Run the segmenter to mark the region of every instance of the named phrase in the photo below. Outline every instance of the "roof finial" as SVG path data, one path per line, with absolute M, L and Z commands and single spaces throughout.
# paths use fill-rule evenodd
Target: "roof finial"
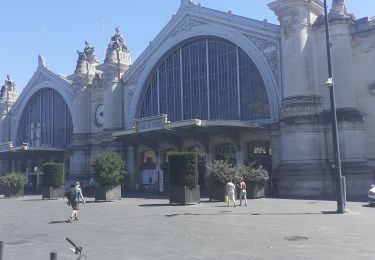
M 43 56 L 39 55 L 38 56 L 38 66 L 44 66 L 45 68 L 45 60 Z

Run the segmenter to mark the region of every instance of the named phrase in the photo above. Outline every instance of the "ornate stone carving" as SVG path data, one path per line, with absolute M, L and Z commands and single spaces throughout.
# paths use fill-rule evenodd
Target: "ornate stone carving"
M 335 20 L 350 20 L 354 21 L 355 20 L 355 16 L 353 14 L 349 14 L 347 11 L 346 7 L 345 0 L 333 0 L 332 5 L 332 7 L 329 13 L 329 19 L 330 21 Z
M 88 41 L 85 41 L 85 47 L 83 52 L 77 51 L 79 57 L 78 58 L 78 63 L 81 61 L 85 61 L 91 63 L 98 63 L 98 61 L 95 55 L 95 48 L 90 45 Z
M 279 56 L 277 45 L 275 43 L 256 37 L 248 35 L 246 35 L 248 39 L 250 39 L 261 52 L 263 54 L 269 65 L 279 86 L 280 65 L 280 61 Z
M 276 13 L 280 22 L 281 27 L 283 31 L 285 37 L 287 37 L 291 35 L 296 29 L 296 25 L 300 24 L 299 23 L 299 12 L 297 9 L 289 7 L 285 7 L 287 8 L 283 8 Z
M 319 111 L 321 106 L 321 102 L 319 97 L 315 96 L 294 96 L 296 97 L 292 97 L 285 99 L 284 98 L 282 109 L 282 118 L 292 117 L 296 116 L 309 115 L 317 114 Z
M 191 28 L 202 25 L 207 24 L 203 22 L 193 19 L 190 17 L 186 17 L 177 30 L 173 35 L 174 36 L 182 32 L 191 30 Z
M 49 79 L 44 73 L 40 73 L 40 74 L 35 81 L 39 83 L 44 82 L 49 80 Z
M 6 83 L 1 87 L 0 94 L 0 99 L 4 99 L 8 101 L 15 101 L 16 97 L 17 99 L 18 94 L 15 83 L 12 80 L 9 75 L 7 75 L 4 83 Z
M 103 80 L 100 72 L 96 72 L 94 77 L 92 81 L 91 87 L 94 89 L 101 88 L 99 89 L 103 88 Z
M 115 30 L 116 31 L 115 35 L 111 37 L 111 40 L 108 46 L 108 49 L 111 49 L 111 51 L 115 50 L 117 51 L 121 51 L 128 52 L 128 48 L 124 43 L 123 36 L 121 32 L 120 31 L 119 27 L 116 27 Z
M 105 63 L 121 63 L 130 65 L 131 63 L 131 59 L 129 50 L 128 46 L 124 43 L 123 35 L 120 31 L 119 27 L 116 27 L 116 31 L 115 35 L 112 36 L 109 44 L 108 45 L 106 56 Z

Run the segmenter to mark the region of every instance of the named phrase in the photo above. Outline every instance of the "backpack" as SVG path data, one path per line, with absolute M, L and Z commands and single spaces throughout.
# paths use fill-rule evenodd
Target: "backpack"
M 76 199 L 76 189 L 74 188 L 70 188 L 67 194 L 67 198 L 69 202 L 74 202 Z

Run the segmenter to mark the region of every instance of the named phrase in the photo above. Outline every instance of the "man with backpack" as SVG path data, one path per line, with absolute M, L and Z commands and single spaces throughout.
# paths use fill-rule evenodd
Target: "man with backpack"
M 78 214 L 79 208 L 79 204 L 81 199 L 85 204 L 85 200 L 83 196 L 82 191 L 80 187 L 80 183 L 78 182 L 77 181 L 75 185 L 72 184 L 70 189 L 69 190 L 67 195 L 68 201 L 73 209 L 71 214 L 69 218 L 68 217 L 68 222 L 72 222 L 74 220 L 79 220 Z

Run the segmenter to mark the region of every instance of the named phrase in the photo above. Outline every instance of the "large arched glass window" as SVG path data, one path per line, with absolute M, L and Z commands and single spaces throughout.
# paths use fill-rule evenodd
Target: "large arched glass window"
M 270 122 L 270 108 L 266 88 L 258 69 L 248 55 L 236 45 L 229 41 L 215 37 L 202 37 L 191 39 L 171 49 L 159 62 L 147 83 L 146 91 L 140 109 L 139 118 L 147 117 L 162 114 L 167 114 L 170 121 L 177 121 L 195 118 L 210 120 L 233 120 L 254 121 L 264 123 Z
M 63 147 L 70 143 L 73 131 L 72 118 L 66 103 L 62 97 L 53 89 L 46 88 L 39 91 L 30 99 L 24 110 L 19 123 L 16 142 L 18 146 L 23 143 L 27 143 L 31 146 L 44 147 Z

